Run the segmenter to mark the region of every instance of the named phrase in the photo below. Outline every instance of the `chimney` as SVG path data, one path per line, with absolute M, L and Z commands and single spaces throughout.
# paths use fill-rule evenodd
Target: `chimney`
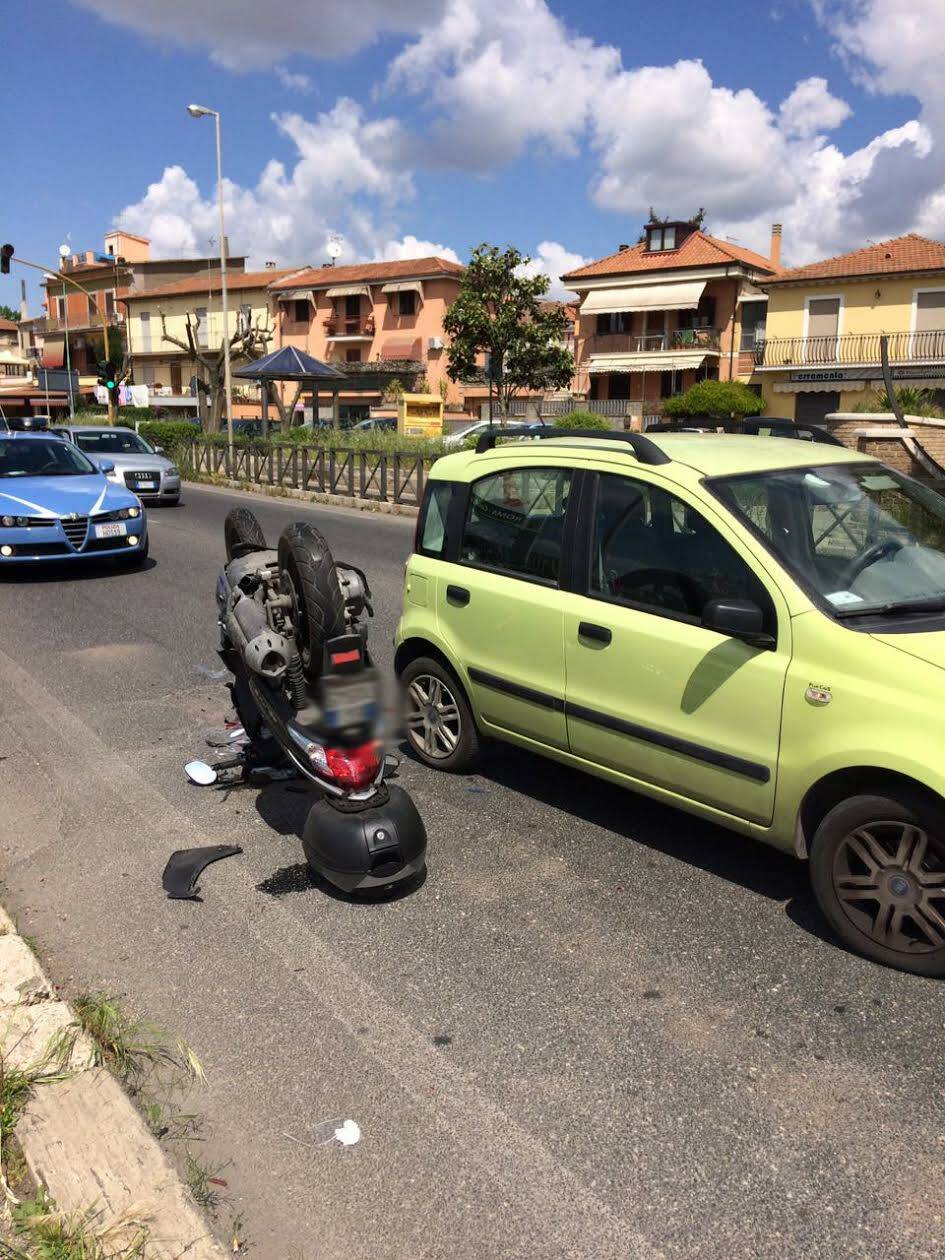
M 29 314 L 27 296 L 26 284 L 25 280 L 21 279 L 20 315 L 22 321 L 29 319 Z
M 780 266 L 782 234 L 782 224 L 776 223 L 771 226 L 771 238 L 769 252 L 770 261 L 777 266 Z
M 621 243 L 618 247 L 618 252 L 625 252 L 630 248 L 629 244 L 625 243 Z

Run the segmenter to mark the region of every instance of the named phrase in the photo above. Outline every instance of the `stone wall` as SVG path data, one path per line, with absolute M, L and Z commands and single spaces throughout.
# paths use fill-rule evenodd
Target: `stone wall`
M 825 417 L 823 426 L 838 437 L 848 447 L 874 457 L 910 475 L 928 477 L 932 470 L 915 454 L 923 452 L 939 465 L 945 466 L 945 421 L 904 415 L 908 428 L 904 434 L 892 413 L 834 412 Z

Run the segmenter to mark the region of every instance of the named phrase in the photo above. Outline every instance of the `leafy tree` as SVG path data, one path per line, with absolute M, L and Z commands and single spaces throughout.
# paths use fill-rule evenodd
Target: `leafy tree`
M 574 374 L 574 358 L 564 345 L 567 318 L 561 307 L 542 304 L 549 284 L 545 275 L 525 276 L 520 271 L 531 260 L 515 249 L 482 244 L 474 250 L 458 295 L 445 316 L 444 328 L 450 339 L 447 355 L 447 373 L 453 381 L 475 379 L 482 371 L 477 358 L 482 354 L 489 356 L 490 414 L 494 386 L 502 415 L 507 415 L 511 399 L 520 391 L 554 389 L 569 386 Z
M 397 378 L 393 378 L 385 385 L 382 395 L 382 401 L 388 405 L 396 405 L 406 391 L 402 382 Z
M 6 304 L 0 304 L 0 318 L 7 319 L 15 322 L 19 322 L 21 317 L 20 312 Z
M 718 420 L 760 414 L 763 409 L 762 399 L 745 384 L 735 381 L 727 382 L 707 380 L 697 383 L 684 393 L 666 400 L 663 405 L 663 414 L 674 417 L 705 417 Z

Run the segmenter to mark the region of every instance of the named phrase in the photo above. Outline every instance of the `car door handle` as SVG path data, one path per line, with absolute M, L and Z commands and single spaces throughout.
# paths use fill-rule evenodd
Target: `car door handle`
M 457 606 L 467 606 L 470 600 L 470 593 L 468 589 L 453 585 L 448 585 L 446 593 L 448 602 Z
M 589 639 L 599 643 L 605 646 L 610 644 L 612 637 L 612 631 L 608 628 L 592 623 L 581 621 L 578 628 L 579 637 Z

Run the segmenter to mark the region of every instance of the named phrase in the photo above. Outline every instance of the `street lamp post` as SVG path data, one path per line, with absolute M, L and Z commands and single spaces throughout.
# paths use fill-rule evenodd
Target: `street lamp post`
M 224 199 L 222 181 L 221 123 L 219 111 L 196 104 L 188 104 L 187 113 L 194 118 L 213 116 L 215 124 L 219 219 L 220 230 L 221 305 L 222 309 L 223 331 L 225 398 L 227 421 L 228 461 L 232 476 L 234 458 L 230 340 L 229 336 L 226 255 L 226 240 L 224 216 Z

